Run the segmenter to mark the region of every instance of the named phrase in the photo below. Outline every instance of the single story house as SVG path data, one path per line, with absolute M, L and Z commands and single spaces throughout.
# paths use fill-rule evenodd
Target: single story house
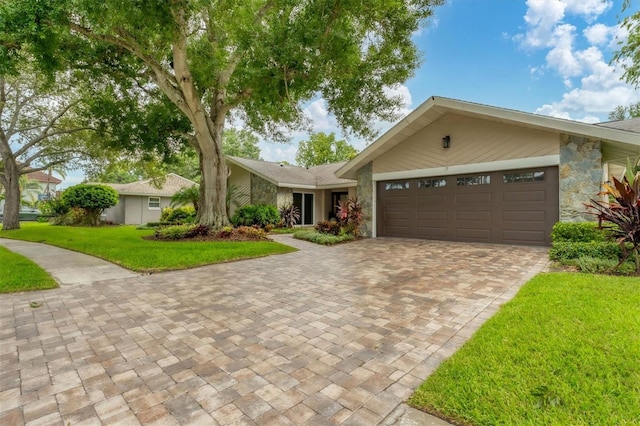
M 404 237 L 477 242 L 542 245 L 550 244 L 550 232 L 554 222 L 593 220 L 584 207 L 599 191 L 617 165 L 624 165 L 628 159 L 636 162 L 640 154 L 640 118 L 616 122 L 589 124 L 440 97 L 431 97 L 347 163 L 335 170 L 336 177 L 346 182 L 356 181 L 356 194 L 363 203 L 367 221 L 363 228 L 368 236 Z M 277 180 L 271 178 L 270 183 L 276 186 Z M 295 189 L 293 181 L 288 186 Z
M 312 225 L 322 220 L 326 220 L 335 216 L 337 201 L 356 195 L 356 181 L 352 179 L 337 178 L 334 172 L 344 166 L 346 162 L 315 166 L 309 168 L 242 158 L 227 156 L 226 160 L 229 171 L 228 186 L 235 188 L 236 197 L 239 205 L 250 204 L 272 204 L 279 207 L 290 204 L 296 205 L 300 210 L 302 225 Z
M 179 190 L 188 187 L 190 187 L 196 183 L 171 172 L 159 188 L 155 186 L 152 179 L 123 184 L 107 183 L 105 184 L 115 189 L 119 197 L 119 201 L 116 205 L 105 210 L 103 214 L 103 219 L 110 223 L 121 224 L 142 224 L 159 221 L 161 213 L 161 209 L 170 205 L 172 196 Z

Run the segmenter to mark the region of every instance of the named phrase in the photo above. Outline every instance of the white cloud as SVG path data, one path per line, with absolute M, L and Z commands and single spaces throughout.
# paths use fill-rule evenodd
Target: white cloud
M 601 23 L 597 23 L 584 29 L 583 33 L 586 38 L 590 44 L 595 45 L 603 45 L 607 44 L 611 35 L 612 27 L 607 26 Z
M 546 69 L 555 71 L 562 80 L 568 91 L 562 95 L 562 99 L 548 103 L 537 109 L 535 113 L 587 122 L 598 122 L 618 105 L 626 105 L 640 100 L 640 94 L 629 85 L 621 81 L 621 67 L 609 64 L 602 50 L 616 48 L 618 42 L 623 41 L 627 36 L 627 32 L 618 25 L 609 26 L 595 21 L 612 7 L 613 2 L 608 0 L 526 0 L 528 8 L 524 18 L 527 25 L 526 32 L 515 37 L 522 47 L 539 50 L 547 50 L 544 64 L 537 64 L 530 66 L 532 78 L 536 78 Z M 576 48 L 578 36 L 584 37 L 579 42 L 587 41 L 588 47 L 581 50 Z M 564 20 L 569 17 L 573 19 L 571 25 Z M 578 34 L 578 27 L 584 27 L 583 31 Z
M 565 13 L 566 3 L 558 0 L 527 0 L 528 9 L 524 18 L 528 28 L 523 40 L 524 46 L 537 48 L 542 47 L 549 46 L 553 39 L 553 34 L 556 26 L 564 17 Z
M 546 57 L 547 64 L 552 68 L 558 71 L 562 77 L 567 78 L 577 76 L 582 72 L 582 67 L 580 63 L 573 54 L 573 44 L 575 36 L 575 27 L 568 24 L 564 24 L 556 27 L 553 37 L 554 39 L 553 47 L 549 52 Z
M 286 161 L 291 164 L 295 164 L 295 158 L 298 146 L 298 141 L 287 143 L 277 143 L 260 141 L 259 144 L 261 151 L 261 158 L 266 161 L 277 162 Z

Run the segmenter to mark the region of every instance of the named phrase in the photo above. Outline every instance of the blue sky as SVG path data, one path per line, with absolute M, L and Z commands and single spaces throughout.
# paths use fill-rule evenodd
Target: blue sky
M 590 122 L 606 121 L 608 113 L 618 105 L 626 105 L 640 101 L 640 91 L 621 81 L 622 67 L 618 64 L 609 64 L 618 42 L 626 38 L 626 33 L 618 26 L 619 18 L 638 10 L 638 0 L 632 0 L 632 8 L 622 13 L 622 0 L 448 0 L 446 4 L 436 9 L 435 14 L 426 27 L 416 34 L 415 41 L 423 54 L 423 64 L 404 85 L 389 89 L 403 97 L 405 104 L 400 113 L 406 115 L 431 96 L 441 96 L 557 117 Z M 294 163 L 298 143 L 309 135 L 293 134 L 290 144 L 260 142 L 262 159 L 269 161 L 288 161 Z M 334 119 L 328 114 L 323 100 L 319 99 L 307 105 L 306 112 L 314 124 L 313 131 L 335 132 L 340 135 Z M 82 181 L 80 172 L 69 173 L 62 188 Z M 372 141 L 349 139 L 359 151 Z M 377 123 L 380 129 L 388 129 L 394 123 Z

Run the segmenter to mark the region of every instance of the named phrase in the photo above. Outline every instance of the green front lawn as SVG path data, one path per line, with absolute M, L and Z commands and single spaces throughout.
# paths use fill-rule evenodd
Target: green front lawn
M 455 354 L 421 385 L 409 401 L 413 406 L 465 424 L 480 425 L 623 425 L 640 424 L 640 278 L 628 278 L 564 273 L 540 274 L 526 284 L 515 298 L 504 306 Z
M 41 268 L 33 262 L 23 256 L 10 251 L 4 247 L 0 246 L 0 293 L 8 293 L 35 290 L 49 289 L 59 287 L 54 279 Z
M 241 242 L 211 241 L 194 242 L 182 241 L 171 242 L 145 240 L 141 237 L 153 234 L 153 230 L 139 230 L 131 226 L 99 227 L 80 227 L 54 226 L 41 223 L 22 223 L 20 230 L 0 231 L 0 237 L 45 243 L 99 257 L 135 271 L 148 272 L 182 269 L 210 264 L 291 252 L 297 249 L 271 241 Z

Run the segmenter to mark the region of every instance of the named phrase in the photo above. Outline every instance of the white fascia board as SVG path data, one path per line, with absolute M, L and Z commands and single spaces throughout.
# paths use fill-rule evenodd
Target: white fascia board
M 284 183 L 279 183 L 277 186 L 281 188 L 303 189 L 307 189 L 312 190 L 318 189 L 316 185 L 304 185 L 300 184 Z
M 544 156 L 487 162 L 431 168 L 379 173 L 374 173 L 372 177 L 374 181 L 392 180 L 399 179 L 407 179 L 423 177 L 445 176 L 447 175 L 489 172 L 504 170 L 520 169 L 556 166 L 560 163 L 559 155 Z
M 317 189 L 333 189 L 344 188 L 355 187 L 357 186 L 357 182 L 351 182 L 353 183 L 341 184 L 319 185 L 317 187 Z

